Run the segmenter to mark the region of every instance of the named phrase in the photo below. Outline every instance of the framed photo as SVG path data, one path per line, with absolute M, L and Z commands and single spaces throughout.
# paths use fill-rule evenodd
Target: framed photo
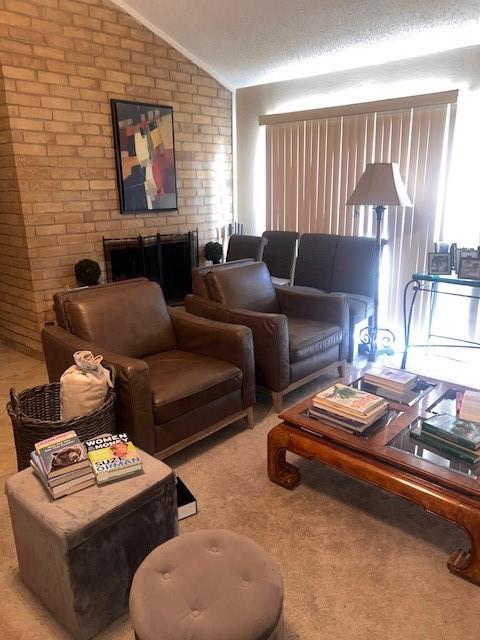
M 450 253 L 428 253 L 428 273 L 431 275 L 451 275 Z
M 461 249 L 460 252 L 460 258 L 478 258 L 479 256 L 478 254 L 478 250 L 472 249 Z
M 175 211 L 177 207 L 173 120 L 173 107 L 120 100 L 111 100 L 117 176 L 121 213 L 137 213 Z
M 435 242 L 434 245 L 434 249 L 435 253 L 448 253 L 450 250 L 450 244 L 445 242 Z
M 472 248 L 468 248 L 462 247 L 464 248 L 457 247 L 457 272 L 459 271 L 458 270 L 461 258 L 466 258 L 468 257 L 473 258 L 477 258 L 479 257 L 479 253 L 477 249 Z
M 458 270 L 458 277 L 466 279 L 480 280 L 480 258 L 476 257 L 461 257 Z

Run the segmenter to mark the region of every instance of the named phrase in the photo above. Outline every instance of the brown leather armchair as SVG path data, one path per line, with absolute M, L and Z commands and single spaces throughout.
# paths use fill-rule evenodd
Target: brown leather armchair
M 198 276 L 204 278 L 204 296 L 192 294 L 185 298 L 186 309 L 191 313 L 211 319 L 248 326 L 252 330 L 255 353 L 256 379 L 258 385 L 271 391 L 275 411 L 281 411 L 283 395 L 313 379 L 329 368 L 336 368 L 342 376 L 348 345 L 348 301 L 346 295 L 299 291 L 286 287 L 274 287 L 265 263 L 240 264 L 233 269 L 202 271 Z
M 72 354 L 78 350 L 89 350 L 96 354 L 103 354 L 105 362 L 116 368 L 117 413 L 118 427 L 127 432 L 139 447 L 159 457 L 165 457 L 243 417 L 252 428 L 255 385 L 252 335 L 249 328 L 209 321 L 166 306 L 159 284 L 143 278 L 55 293 L 54 302 L 58 326 L 47 325 L 41 334 L 49 379 L 54 382 L 73 361 Z

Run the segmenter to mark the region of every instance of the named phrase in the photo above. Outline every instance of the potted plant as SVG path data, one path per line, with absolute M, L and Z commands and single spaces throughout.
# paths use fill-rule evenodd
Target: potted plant
M 98 262 L 87 258 L 85 258 L 75 264 L 75 276 L 79 286 L 88 286 L 97 285 L 101 274 L 101 270 Z
M 218 264 L 221 262 L 223 255 L 223 249 L 221 243 L 211 241 L 206 243 L 204 251 L 205 258 L 212 261 L 213 264 Z

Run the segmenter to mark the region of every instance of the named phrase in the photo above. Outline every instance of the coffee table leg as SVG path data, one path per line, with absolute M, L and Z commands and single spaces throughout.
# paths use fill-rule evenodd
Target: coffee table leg
M 297 467 L 286 462 L 286 453 L 290 438 L 288 429 L 286 429 L 282 423 L 271 429 L 268 435 L 268 475 L 270 480 L 288 489 L 292 490 L 300 481 L 301 475 Z
M 467 505 L 460 504 L 459 506 L 456 520 L 457 524 L 465 529 L 469 535 L 471 542 L 471 547 L 469 551 L 465 551 L 461 549 L 452 554 L 447 563 L 449 570 L 453 573 L 476 584 L 480 584 L 480 510 L 474 508 Z

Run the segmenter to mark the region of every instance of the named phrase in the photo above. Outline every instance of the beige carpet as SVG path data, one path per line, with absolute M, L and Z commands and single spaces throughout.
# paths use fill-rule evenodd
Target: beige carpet
M 461 531 L 407 502 L 309 461 L 299 461 L 303 477 L 301 484 L 291 493 L 269 482 L 266 473 L 266 435 L 277 419 L 266 398 L 259 398 L 256 413 L 257 424 L 253 431 L 244 430 L 241 424 L 230 427 L 168 460 L 198 498 L 199 514 L 182 522 L 181 531 L 213 527 L 231 529 L 249 536 L 267 549 L 280 565 L 285 581 L 286 640 L 354 639 L 359 640 L 476 640 L 480 637 L 480 589 L 450 574 L 446 567 L 447 554 L 467 542 Z M 1 640 L 53 640 L 69 638 L 19 579 L 6 502 L 2 495 L 0 506 L 0 545 Z M 2 370 L 0 377 L 0 436 L 2 481 L 16 469 L 9 419 L 4 411 L 9 385 L 22 389 L 47 380 L 41 363 L 0 347 Z M 97 637 L 102 640 L 132 640 L 132 629 L 126 616 Z M 290 396 L 289 402 L 297 401 L 321 385 L 317 383 Z

